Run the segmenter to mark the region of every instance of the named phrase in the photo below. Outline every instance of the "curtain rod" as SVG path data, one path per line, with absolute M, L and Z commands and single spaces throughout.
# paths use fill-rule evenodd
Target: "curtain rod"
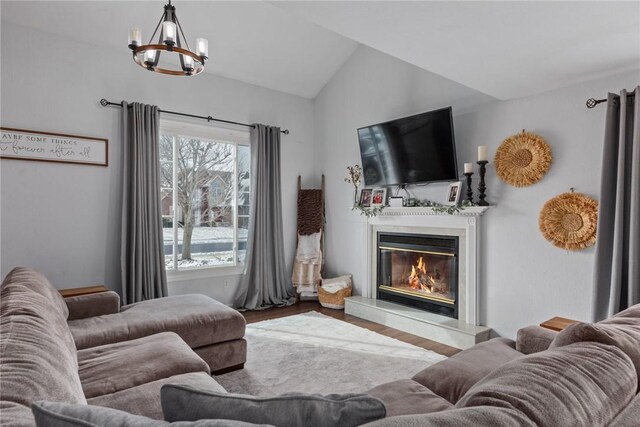
M 598 104 L 603 103 L 607 101 L 607 99 L 601 99 L 597 100 L 593 98 L 589 98 L 586 102 L 586 104 L 587 108 L 591 109 L 598 105 Z M 636 93 L 632 92 L 631 93 L 627 93 L 627 97 L 634 97 Z M 615 95 L 618 96 L 620 95 Z
M 162 113 L 177 115 L 181 116 L 194 118 L 206 120 L 209 122 L 214 121 L 242 126 L 253 128 L 255 127 L 254 125 L 238 122 L 220 119 L 214 118 L 210 116 L 202 116 L 159 109 L 158 111 Z M 122 101 L 120 103 L 108 101 L 103 98 L 100 100 L 100 104 L 105 107 L 110 105 L 114 106 L 123 107 Z M 279 131 L 287 136 L 290 133 L 288 129 Z

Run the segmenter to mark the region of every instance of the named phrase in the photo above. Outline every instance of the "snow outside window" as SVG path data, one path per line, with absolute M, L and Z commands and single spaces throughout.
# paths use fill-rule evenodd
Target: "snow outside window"
M 162 121 L 160 136 L 161 189 L 165 264 L 167 270 L 176 270 L 239 266 L 244 263 L 249 219 L 250 173 L 250 152 L 248 132 L 182 123 Z

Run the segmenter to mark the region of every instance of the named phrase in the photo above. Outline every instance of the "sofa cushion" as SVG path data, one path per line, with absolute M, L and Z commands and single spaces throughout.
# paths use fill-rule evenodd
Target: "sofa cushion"
M 188 385 L 202 390 L 206 390 L 218 392 L 225 392 L 225 389 L 219 384 L 209 375 L 203 372 L 198 372 L 179 375 L 151 382 L 110 394 L 88 399 L 88 404 L 107 407 L 125 411 L 130 413 L 160 420 L 164 419 L 161 404 L 160 393 L 162 385 L 169 384 L 177 384 Z
M 640 419 L 640 394 L 638 394 L 614 419 L 610 424 L 609 427 L 637 427 L 639 423 Z
M 542 426 L 560 425 L 565 426 L 605 426 L 634 398 L 637 387 L 637 376 L 631 360 L 618 348 L 597 343 L 586 342 L 573 344 L 568 346 L 526 356 L 508 363 L 492 372 L 470 389 L 464 397 L 457 403 L 456 407 L 490 406 L 507 408 L 519 411 L 536 424 Z
M 524 354 L 531 354 L 547 350 L 552 342 L 558 334 L 558 332 L 536 325 L 532 325 L 520 329 L 517 331 L 516 350 Z
M 162 387 L 161 398 L 165 421 L 191 421 L 201 419 L 229 419 L 254 423 L 265 423 L 285 427 L 313 426 L 318 427 L 354 427 L 384 417 L 386 412 L 383 402 L 373 397 L 360 394 L 329 395 L 325 396 L 293 393 L 272 397 L 257 397 L 246 395 L 210 392 L 187 386 L 167 385 Z
M 207 364 L 191 350 L 187 344 L 176 334 L 171 332 L 165 332 L 129 341 L 90 348 L 78 351 L 79 375 L 86 398 L 109 394 L 157 380 L 191 372 L 210 372 Z
M 68 319 L 68 309 L 64 299 L 59 292 L 49 281 L 44 275 L 30 268 L 22 267 L 16 267 L 10 271 L 4 279 L 3 284 L 23 287 L 28 288 L 30 292 L 39 294 L 50 303 L 51 307 L 61 315 L 64 319 Z M 13 307 L 14 310 L 20 307 Z
M 624 319 L 640 319 L 640 304 L 636 304 L 618 313 L 611 317 L 598 323 L 606 324 L 611 323 L 615 323 L 624 322 Z
M 244 337 L 245 327 L 245 319 L 239 312 L 206 296 L 193 294 L 160 298 L 141 302 L 122 307 L 121 313 L 93 317 L 69 321 L 69 326 L 75 340 L 77 348 L 81 349 L 139 338 L 161 332 L 175 332 L 192 348 L 238 339 Z
M 634 318 L 622 317 L 607 319 L 612 322 L 602 322 L 597 324 L 585 323 L 580 323 L 572 324 L 558 334 L 549 347 L 554 348 L 566 346 L 578 342 L 596 342 L 617 347 L 630 357 L 635 366 L 636 371 L 640 376 L 640 319 Z
M 28 269 L 18 268 L 9 273 L 0 287 L 0 405 L 2 409 L 2 422 L 7 425 L 15 425 L 34 424 L 28 407 L 33 401 L 48 400 L 75 403 L 86 403 L 79 377 L 75 346 L 69 330 L 66 325 L 66 312 L 54 303 L 59 296 L 55 290 L 48 289 L 50 285 L 43 276 Z
M 116 292 L 110 291 L 95 293 L 64 298 L 65 303 L 69 311 L 68 320 L 73 320 L 109 314 L 114 314 L 120 312 L 120 297 Z
M 237 339 L 232 341 L 228 341 L 200 347 L 194 349 L 195 353 L 205 361 L 209 366 L 212 373 L 241 365 L 245 363 L 247 358 L 247 343 L 245 339 Z
M 404 379 L 383 384 L 372 389 L 366 393 L 381 400 L 384 404 L 386 408 L 387 417 L 410 414 L 430 413 L 449 409 L 453 407 L 451 403 L 436 394 L 421 384 L 409 379 Z
M 32 409 L 38 427 L 99 427 L 103 426 L 118 427 L 162 427 L 166 426 L 181 427 L 250 427 L 257 425 L 228 420 L 201 420 L 193 422 L 186 422 L 170 423 L 127 413 L 119 410 L 88 405 L 75 405 L 42 401 L 33 404 Z
M 506 338 L 497 338 L 478 344 L 471 348 L 456 354 L 421 371 L 411 379 L 425 386 L 440 396 L 454 404 L 466 393 L 468 389 L 486 375 L 498 367 L 510 361 L 523 356 L 522 354 L 515 350 L 515 342 Z
M 533 422 L 525 417 L 521 412 L 514 410 L 505 408 L 484 406 L 485 407 L 477 407 L 453 409 L 429 414 L 424 414 L 406 415 L 386 418 L 363 425 L 362 427 L 499 427 L 537 427 Z

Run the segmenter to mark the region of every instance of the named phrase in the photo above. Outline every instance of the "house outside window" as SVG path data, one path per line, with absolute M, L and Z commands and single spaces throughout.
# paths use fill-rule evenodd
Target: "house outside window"
M 165 266 L 168 271 L 213 269 L 223 267 L 238 267 L 244 263 L 249 219 L 250 171 L 249 132 L 162 120 L 160 134 L 160 160 L 163 227 Z

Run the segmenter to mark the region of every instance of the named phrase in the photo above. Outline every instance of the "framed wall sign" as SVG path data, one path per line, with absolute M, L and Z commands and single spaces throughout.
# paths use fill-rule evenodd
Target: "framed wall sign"
M 35 131 L 20 129 L 0 127 L 0 159 L 10 159 L 55 162 L 102 166 L 108 166 L 108 139 Z

